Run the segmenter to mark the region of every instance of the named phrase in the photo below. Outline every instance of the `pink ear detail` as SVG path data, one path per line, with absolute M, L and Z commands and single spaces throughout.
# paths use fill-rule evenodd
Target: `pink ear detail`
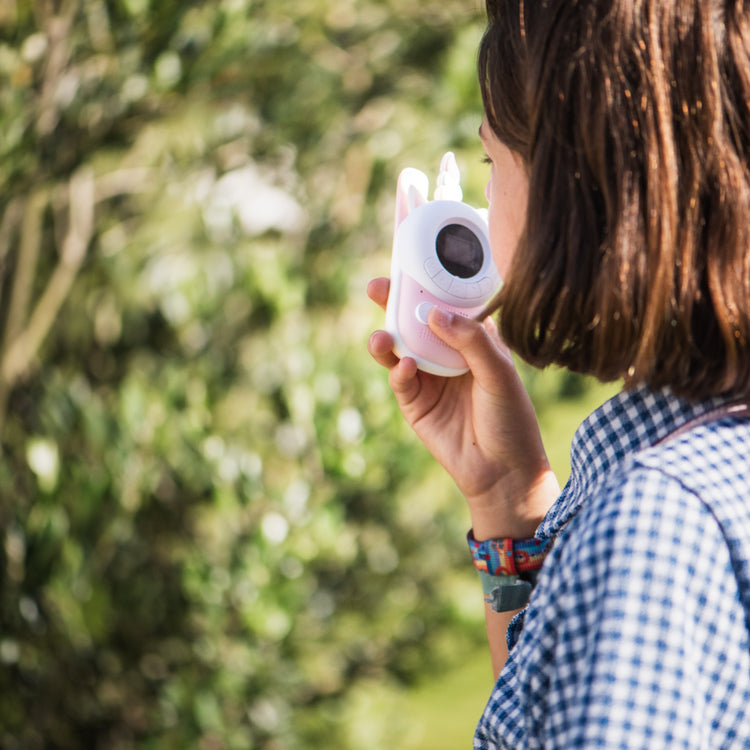
M 421 193 L 417 187 L 413 184 L 410 184 L 408 188 L 408 195 L 407 193 L 409 211 L 411 211 L 427 202 L 427 197 Z
M 402 179 L 399 177 L 397 188 L 395 222 L 395 227 L 397 228 L 403 220 L 409 214 L 408 198 L 406 190 L 403 188 Z
M 397 184 L 395 219 L 395 228 L 416 208 L 427 202 L 428 180 L 425 174 L 418 170 L 411 168 L 406 168 L 400 173 Z

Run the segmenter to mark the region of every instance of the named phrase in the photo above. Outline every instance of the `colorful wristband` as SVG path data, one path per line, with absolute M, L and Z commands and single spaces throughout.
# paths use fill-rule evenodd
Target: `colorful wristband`
M 552 546 L 552 540 L 545 541 L 536 538 L 522 539 L 512 539 L 508 538 L 492 539 L 480 542 L 475 539 L 471 529 L 467 534 L 467 539 L 475 568 L 479 571 L 496 577 L 520 575 L 525 578 L 524 573 L 534 573 L 540 569 L 545 558 Z

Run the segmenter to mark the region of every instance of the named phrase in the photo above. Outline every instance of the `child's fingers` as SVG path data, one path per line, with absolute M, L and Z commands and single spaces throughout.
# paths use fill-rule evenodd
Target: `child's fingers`
M 503 369 L 497 365 L 508 359 L 507 348 L 498 346 L 499 339 L 493 323 L 481 323 L 446 311 L 436 307 L 431 310 L 429 316 L 430 327 L 440 338 L 463 355 L 475 378 L 486 387 L 494 390 L 495 385 L 501 385 Z
M 384 277 L 380 277 L 371 280 L 368 284 L 367 289 L 367 293 L 370 298 L 371 299 L 382 308 L 385 309 L 387 303 L 390 285 L 390 279 Z
M 384 331 L 380 330 L 374 332 L 370 337 L 367 347 L 370 354 L 376 362 L 386 368 L 391 369 L 397 365 L 399 361 L 398 357 L 392 351 L 393 345 L 393 341 L 390 335 Z
M 494 319 L 490 315 L 484 319 L 483 324 L 485 329 L 503 354 L 510 359 L 512 359 L 512 352 L 502 339 L 499 332 L 498 327 Z
M 415 360 L 409 357 L 405 357 L 399 361 L 397 365 L 390 370 L 389 379 L 389 384 L 397 400 L 402 407 L 408 406 L 416 397 L 420 391 L 420 383 L 418 375 L 418 369 Z

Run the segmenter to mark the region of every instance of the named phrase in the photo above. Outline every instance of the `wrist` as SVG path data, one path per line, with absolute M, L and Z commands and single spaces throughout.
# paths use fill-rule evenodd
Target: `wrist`
M 547 511 L 560 493 L 559 485 L 553 472 L 548 468 L 541 472 L 535 480 L 525 484 L 510 477 L 505 477 L 502 481 L 495 484 L 491 490 L 466 498 L 470 513 L 472 526 L 475 538 L 479 541 L 501 538 L 509 538 L 520 539 L 532 537 Z

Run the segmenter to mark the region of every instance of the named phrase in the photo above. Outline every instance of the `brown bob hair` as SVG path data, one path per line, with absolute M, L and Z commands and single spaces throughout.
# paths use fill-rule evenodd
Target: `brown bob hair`
M 539 367 L 556 364 L 606 380 L 624 379 L 626 385 L 671 386 L 677 394 L 692 398 L 749 392 L 750 375 L 750 11 L 741 0 L 487 0 L 488 25 L 479 49 L 479 78 L 486 116 L 496 135 L 524 159 L 530 176 L 526 226 L 504 286 L 488 311 L 499 310 L 502 336 L 521 357 Z

